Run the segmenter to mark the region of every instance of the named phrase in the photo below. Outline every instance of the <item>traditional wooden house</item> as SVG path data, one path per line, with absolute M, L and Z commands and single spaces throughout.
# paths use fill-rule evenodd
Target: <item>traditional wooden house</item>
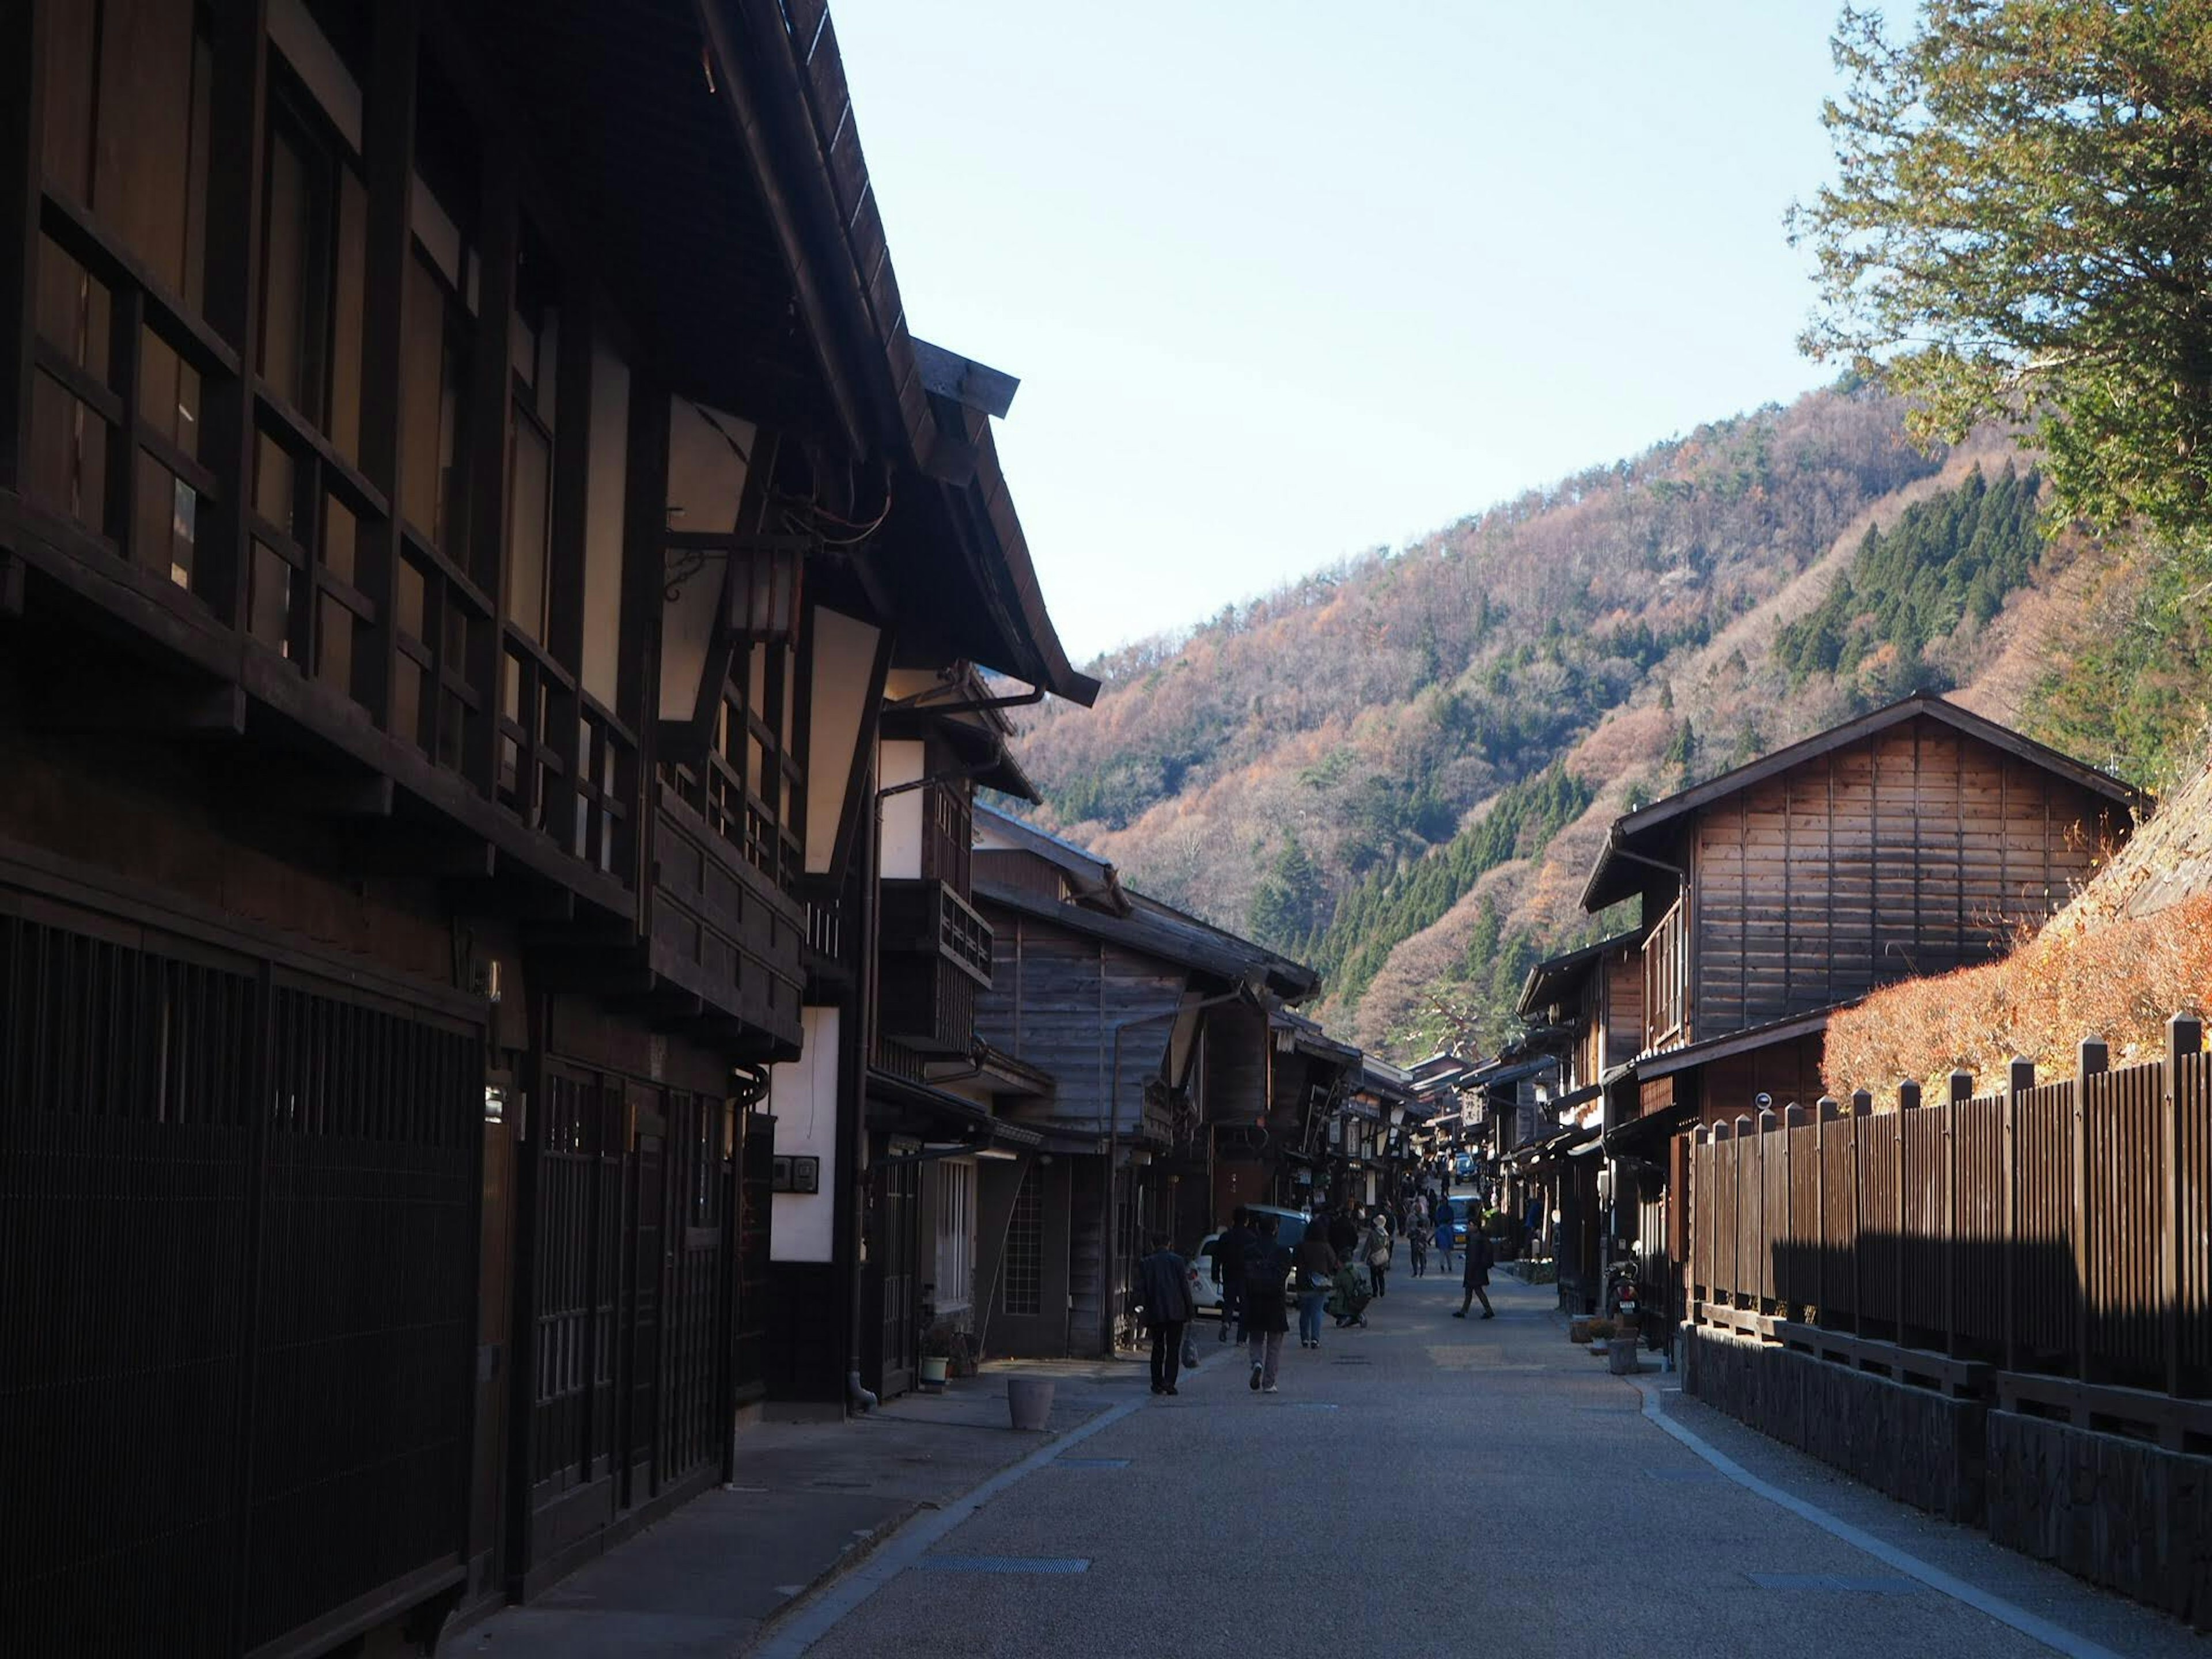
M 1265 1116 L 1252 1122 L 1239 1122 L 1225 1110 L 1216 1115 L 1212 1137 L 1218 1173 L 1212 1223 L 1218 1226 L 1241 1204 L 1264 1203 L 1297 1209 L 1317 1201 L 1342 1202 L 1351 1190 L 1352 1161 L 1360 1152 L 1360 1133 L 1352 1127 L 1351 1099 L 1358 1082 L 1364 1056 L 1358 1049 L 1329 1036 L 1316 1022 L 1285 1006 L 1270 1010 L 1272 1042 Z M 1366 1113 L 1359 1120 L 1362 1128 L 1373 1116 Z
M 307 1655 L 520 1595 L 732 1470 L 734 1411 L 769 1386 L 771 1307 L 842 1394 L 862 1191 L 848 1157 L 827 1211 L 832 1272 L 769 1291 L 768 1066 L 858 1042 L 823 1085 L 842 1134 L 857 1137 L 876 894 L 874 727 L 888 675 L 970 660 L 1082 699 L 1042 607 L 988 429 L 1004 380 L 910 337 L 826 22 L 819 3 L 452 0 L 12 0 L 0 17 L 0 1378 L 14 1418 L 0 1541 L 0 1631 L 36 1652 Z
M 1840 726 L 1616 820 L 1586 884 L 1582 903 L 1592 914 L 1639 899 L 1644 1035 L 1607 1127 L 1607 1156 L 1645 1161 L 1644 1198 L 1663 1182 L 1664 1206 L 1642 1205 L 1648 1278 L 1681 1305 L 1677 1258 L 1683 1238 L 1687 1126 L 1756 1114 L 1762 1094 L 1778 1109 L 1820 1096 L 1823 1035 L 1831 1013 L 1881 984 L 1995 958 L 2021 928 L 2045 921 L 2130 828 L 2137 794 L 2115 779 L 1935 696 L 1921 694 Z
M 1312 995 L 1317 982 L 1311 970 L 1123 888 L 1111 866 L 1001 812 L 978 807 L 975 886 L 977 908 L 992 931 L 993 979 L 977 997 L 976 1034 L 992 1054 L 1052 1079 L 1050 1091 L 1010 1103 L 1010 1116 L 1066 1151 L 1040 1150 L 1005 1177 L 1016 1182 L 986 1316 L 992 1351 L 1028 1354 L 1104 1353 L 1133 1337 L 1128 1288 L 1146 1236 L 1164 1231 L 1191 1248 L 1211 1225 L 1236 1133 L 1273 1123 L 1271 1008 Z
M 1631 931 L 1537 963 L 1527 976 L 1515 1010 L 1528 1029 L 1528 1042 L 1559 1056 L 1559 1073 L 1551 1107 L 1559 1126 L 1559 1134 L 1517 1165 L 1522 1181 L 1540 1189 L 1539 1201 L 1550 1225 L 1560 1305 L 1572 1313 L 1595 1310 L 1616 1232 L 1632 1240 L 1638 1236 L 1633 1216 L 1625 1230 L 1615 1227 L 1615 1205 L 1635 1200 L 1626 1166 L 1607 1164 L 1597 1139 L 1617 1101 L 1632 1097 L 1626 1066 L 1640 1053 L 1644 1034 L 1642 1005 L 1643 965 L 1638 934 Z

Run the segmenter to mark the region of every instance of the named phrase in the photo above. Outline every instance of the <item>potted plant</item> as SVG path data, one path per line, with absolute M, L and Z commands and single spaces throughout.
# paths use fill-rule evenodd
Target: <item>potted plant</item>
M 923 1334 L 921 1347 L 919 1382 L 923 1388 L 941 1389 L 945 1385 L 952 1364 L 965 1354 L 964 1334 L 949 1318 L 933 1321 Z

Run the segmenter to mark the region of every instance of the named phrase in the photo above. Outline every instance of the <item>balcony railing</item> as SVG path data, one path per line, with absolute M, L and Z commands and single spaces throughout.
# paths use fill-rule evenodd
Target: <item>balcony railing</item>
M 1648 935 L 1644 946 L 1644 962 L 1646 1019 L 1645 1051 L 1650 1053 L 1685 1042 L 1688 1020 L 1688 946 L 1684 902 L 1679 898 Z

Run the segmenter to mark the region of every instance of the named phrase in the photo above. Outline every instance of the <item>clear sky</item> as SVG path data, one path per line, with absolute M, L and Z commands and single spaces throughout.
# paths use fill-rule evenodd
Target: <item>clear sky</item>
M 998 440 L 1050 607 L 1073 659 L 1200 618 L 1348 553 L 1403 542 L 1522 489 L 1830 378 L 1793 347 L 1812 301 L 1808 256 L 1787 247 L 1781 216 L 1830 171 L 1819 101 L 1832 87 L 1830 0 L 1380 0 L 1324 5 L 1318 0 L 833 0 L 833 13 L 911 327 L 922 337 L 1022 378 Z

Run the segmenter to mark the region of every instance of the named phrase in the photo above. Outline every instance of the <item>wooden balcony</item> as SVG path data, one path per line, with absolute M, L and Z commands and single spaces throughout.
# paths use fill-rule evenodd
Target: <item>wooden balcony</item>
M 707 1008 L 768 1035 L 783 1058 L 796 1054 L 799 1040 L 806 917 L 798 902 L 767 879 L 737 844 L 726 838 L 664 781 L 657 788 L 654 849 L 655 878 L 650 902 L 649 962 L 655 977 L 700 1000 Z
M 921 1053 L 966 1054 L 974 1044 L 976 994 L 992 984 L 992 929 L 978 913 L 943 881 L 887 880 L 882 884 L 879 929 L 880 951 L 878 1024 L 882 1036 Z
M 1688 938 L 1684 902 L 1679 899 L 1647 936 L 1644 946 L 1644 983 L 1646 1015 L 1644 1052 L 1649 1053 L 1680 1046 L 1689 1041 L 1688 966 Z

